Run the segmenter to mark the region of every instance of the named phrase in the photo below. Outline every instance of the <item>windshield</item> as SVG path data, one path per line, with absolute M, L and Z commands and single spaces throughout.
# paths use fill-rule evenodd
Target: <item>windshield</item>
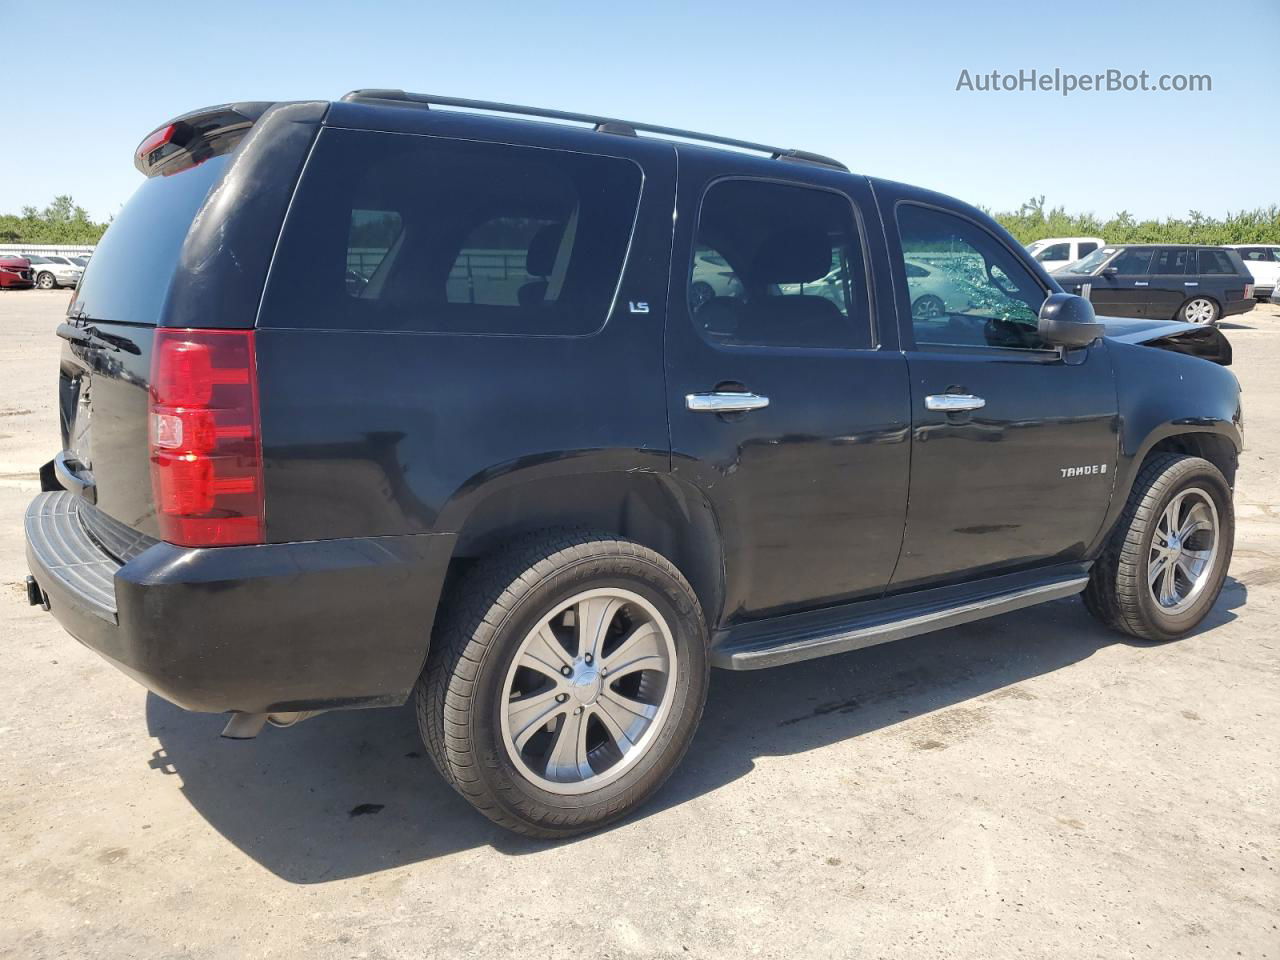
M 1095 251 L 1065 268 L 1062 272 L 1073 274 L 1090 274 L 1107 259 L 1117 252 L 1117 248 L 1106 247 Z

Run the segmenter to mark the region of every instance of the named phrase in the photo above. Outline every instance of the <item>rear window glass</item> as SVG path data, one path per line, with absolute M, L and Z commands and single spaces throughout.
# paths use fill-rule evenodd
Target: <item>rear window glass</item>
M 232 155 L 222 155 L 173 175 L 146 178 L 99 241 L 79 285 L 70 312 L 83 312 L 93 319 L 154 325 L 159 322 L 164 302 L 189 229 L 213 186 L 218 183 Z
M 261 325 L 513 335 L 581 335 L 603 326 L 618 287 L 638 205 L 642 178 L 638 166 L 625 159 L 498 144 L 346 130 L 322 132 L 293 203 L 271 273 L 260 321 Z

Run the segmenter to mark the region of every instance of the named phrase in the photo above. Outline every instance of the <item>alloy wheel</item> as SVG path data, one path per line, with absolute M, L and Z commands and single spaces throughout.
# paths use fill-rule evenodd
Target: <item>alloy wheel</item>
M 505 678 L 500 705 L 501 733 L 508 755 L 522 776 L 540 788 L 556 794 L 578 794 L 596 790 L 619 778 L 647 753 L 669 716 L 675 691 L 678 666 L 675 645 L 669 625 L 653 604 L 632 591 L 612 587 L 586 591 L 560 603 L 529 632 L 519 646 Z
M 1202 324 L 1211 322 L 1214 316 L 1215 310 L 1212 302 L 1204 298 L 1196 298 L 1188 303 L 1184 309 L 1184 316 L 1188 322 Z
M 1147 570 L 1149 588 L 1152 598 L 1166 614 L 1181 614 L 1198 599 L 1210 579 L 1219 548 L 1219 519 L 1217 509 L 1211 496 L 1202 488 L 1190 488 L 1176 495 L 1162 513 L 1151 542 Z

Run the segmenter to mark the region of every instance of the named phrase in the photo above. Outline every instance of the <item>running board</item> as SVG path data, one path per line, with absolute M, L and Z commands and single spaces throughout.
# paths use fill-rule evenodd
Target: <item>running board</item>
M 712 665 L 731 670 L 750 670 L 770 667 L 842 653 L 967 623 L 1081 593 L 1088 583 L 1088 574 L 1077 569 L 1067 576 L 989 595 L 941 604 L 906 606 L 836 625 L 828 623 L 820 627 L 782 629 L 761 637 L 761 628 L 767 629 L 767 624 L 754 624 L 750 636 L 736 639 L 730 634 L 723 643 L 712 649 Z

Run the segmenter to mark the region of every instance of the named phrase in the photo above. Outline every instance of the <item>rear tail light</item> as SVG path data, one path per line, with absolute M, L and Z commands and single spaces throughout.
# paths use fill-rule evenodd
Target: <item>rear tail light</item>
M 1255 286 L 1253 283 L 1246 283 L 1243 299 L 1248 300 L 1253 298 Z
M 152 369 L 149 426 L 152 483 L 162 539 L 183 546 L 218 546 L 263 543 L 265 521 L 260 424 L 254 332 L 250 330 L 189 330 L 161 329 L 156 332 Z

